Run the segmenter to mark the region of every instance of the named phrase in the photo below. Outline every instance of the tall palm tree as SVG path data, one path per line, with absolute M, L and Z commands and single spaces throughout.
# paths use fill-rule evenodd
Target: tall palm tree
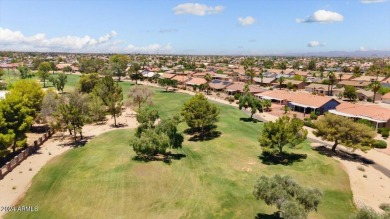
M 285 80 L 284 76 L 283 76 L 279 78 L 278 79 L 279 85 L 280 87 L 280 91 L 282 87 L 282 85 Z
M 333 86 L 336 82 L 337 79 L 334 73 L 333 72 L 329 72 L 328 76 L 329 80 L 328 92 L 329 96 L 332 96 L 333 94 Z M 330 94 L 329 91 L 329 85 L 330 87 Z
M 341 81 L 344 74 L 342 73 L 341 73 L 337 76 L 339 76 L 339 81 Z
M 374 104 L 375 102 L 375 100 L 377 92 L 379 91 L 381 87 L 381 83 L 376 80 L 377 81 L 375 81 L 370 85 L 373 92 L 374 92 L 374 96 L 372 101 L 373 101 Z
M 253 79 L 255 76 L 255 70 L 253 68 L 249 68 L 245 71 L 245 75 L 250 77 L 250 84 L 253 84 Z
M 263 82 L 263 77 L 264 77 L 263 73 L 263 69 L 260 69 L 259 75 L 258 75 L 261 80 L 261 85 Z

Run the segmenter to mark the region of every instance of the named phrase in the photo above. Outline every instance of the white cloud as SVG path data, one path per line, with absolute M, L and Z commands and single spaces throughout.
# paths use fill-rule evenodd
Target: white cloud
M 172 47 L 171 44 L 166 44 L 168 45 L 163 46 L 159 44 L 152 44 L 142 47 L 137 46 L 130 44 L 130 46 L 129 44 L 125 50 L 125 51 L 129 53 L 138 53 L 149 54 L 164 53 L 168 53 L 172 51 Z
M 359 2 L 367 4 L 372 3 L 379 3 L 386 2 L 386 0 L 362 0 Z
M 299 23 L 304 23 L 317 22 L 324 23 L 339 22 L 343 21 L 344 18 L 343 15 L 339 14 L 340 13 L 324 10 L 319 10 L 315 12 L 312 15 L 305 19 L 297 19 L 295 20 Z
M 252 16 L 248 16 L 244 18 L 240 17 L 238 19 L 239 23 L 243 26 L 247 26 L 255 23 L 256 22 L 255 18 L 252 17 Z
M 368 49 L 363 46 L 362 46 L 358 49 L 361 51 L 368 51 L 370 49 Z
M 172 51 L 172 46 L 169 44 L 165 45 L 153 44 L 147 46 L 141 47 L 130 44 L 126 48 L 123 41 L 119 40 L 112 40 L 118 34 L 114 31 L 113 31 L 98 38 L 93 38 L 87 35 L 83 37 L 73 36 L 68 36 L 49 38 L 44 34 L 40 33 L 30 36 L 25 36 L 19 31 L 15 31 L 5 28 L 0 28 L 0 50 L 29 51 L 38 51 L 43 52 L 47 51 L 56 52 L 101 52 L 108 53 L 106 52 L 115 53 L 168 53 Z
M 0 44 L 4 49 L 15 50 L 47 51 L 77 51 L 86 49 L 87 50 L 94 47 L 104 44 L 112 39 L 112 38 L 118 34 L 114 31 L 95 39 L 87 35 L 83 37 L 75 36 L 70 36 L 70 35 L 61 37 L 47 38 L 44 33 L 39 33 L 31 36 L 27 36 L 23 35 L 20 31 L 15 31 L 5 28 L 0 28 Z
M 216 7 L 208 6 L 203 4 L 195 3 L 183 3 L 185 4 L 180 4 L 173 8 L 174 14 L 179 15 L 186 14 L 190 14 L 200 16 L 202 16 L 210 14 L 216 14 L 221 13 L 224 9 L 224 7 L 222 6 L 214 6 Z
M 318 42 L 320 41 L 312 41 L 308 43 L 307 46 L 310 47 L 314 47 L 325 46 L 325 44 L 323 43 Z

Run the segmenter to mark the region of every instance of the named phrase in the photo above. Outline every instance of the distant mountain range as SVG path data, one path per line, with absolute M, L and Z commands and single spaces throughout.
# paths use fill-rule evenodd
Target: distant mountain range
M 282 54 L 285 56 L 311 56 L 330 57 L 373 57 L 371 58 L 378 57 L 390 57 L 390 51 L 376 50 L 371 50 L 367 51 L 353 51 L 349 52 L 345 51 L 336 51 L 320 52 L 300 53 L 294 53 Z

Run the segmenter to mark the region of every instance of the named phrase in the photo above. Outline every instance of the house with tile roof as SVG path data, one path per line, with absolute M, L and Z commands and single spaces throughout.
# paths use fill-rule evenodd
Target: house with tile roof
M 355 119 L 356 120 L 360 119 L 364 119 L 372 122 L 374 126 L 376 129 L 384 127 L 390 128 L 390 110 L 386 108 L 382 107 L 378 105 L 359 104 L 355 104 L 347 102 L 344 102 L 339 105 L 333 110 L 329 110 L 329 114 L 330 113 L 346 117 Z
M 390 104 L 390 93 L 388 93 L 384 95 L 381 97 L 382 102 L 385 103 Z
M 291 109 L 295 111 L 302 112 L 305 114 L 312 112 L 312 111 L 317 113 L 322 114 L 336 108 L 336 106 L 340 104 L 340 102 L 331 97 L 314 95 L 300 92 L 290 92 L 283 90 L 274 90 L 270 91 L 266 91 L 262 93 L 256 94 L 254 95 L 262 99 L 268 99 L 274 102 L 284 105 L 288 105 Z

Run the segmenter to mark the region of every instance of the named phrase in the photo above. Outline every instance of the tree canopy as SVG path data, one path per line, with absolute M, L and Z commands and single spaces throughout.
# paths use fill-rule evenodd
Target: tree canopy
M 197 93 L 197 94 L 190 99 L 190 100 L 185 103 L 181 111 L 181 114 L 184 118 L 184 120 L 190 128 L 200 130 L 200 136 L 202 139 L 204 138 L 205 128 L 209 128 L 219 120 L 219 115 L 220 111 L 215 104 L 211 104 L 207 99 L 202 93 Z
M 149 87 L 140 85 L 136 85 L 136 86 L 131 87 L 129 92 L 127 96 L 128 96 L 129 100 L 129 104 L 132 105 L 136 106 L 138 111 L 140 111 L 141 107 L 145 105 L 145 104 L 150 105 L 154 104 L 152 100 L 153 92 Z
M 265 123 L 262 131 L 259 138 L 260 145 L 266 149 L 272 152 L 278 152 L 281 156 L 283 153 L 283 148 L 287 146 L 292 148 L 303 142 L 307 136 L 307 131 L 303 127 L 303 121 L 297 118 L 292 118 L 291 120 L 289 116 L 284 116 L 279 118 L 273 122 L 269 122 Z
M 275 205 L 279 211 L 279 217 L 286 219 L 302 219 L 307 218 L 309 211 L 317 211 L 319 205 L 323 196 L 322 192 L 317 189 L 307 188 L 303 187 L 297 183 L 289 176 L 281 176 L 277 174 L 272 177 L 261 176 L 257 181 L 254 187 L 253 195 L 258 199 L 264 200 L 267 205 Z
M 353 86 L 345 86 L 344 89 L 343 95 L 344 97 L 349 99 L 351 101 L 355 101 L 357 99 L 357 95 L 356 88 Z
M 53 76 L 48 79 L 53 83 L 53 84 L 59 92 L 63 92 L 65 85 L 67 82 L 67 75 L 64 73 L 59 73 L 57 77 Z
M 254 114 L 258 111 L 261 112 L 263 112 L 263 108 L 262 101 L 257 98 L 251 94 L 252 93 L 247 92 L 239 98 L 239 102 L 238 103 L 240 111 L 243 107 L 245 109 L 250 108 L 251 115 L 250 118 L 252 119 Z
M 95 73 L 91 73 L 89 74 L 83 74 L 80 78 L 77 86 L 80 91 L 84 93 L 88 93 L 92 92 L 92 91 L 96 85 L 100 80 L 99 75 Z
M 119 115 L 121 115 L 122 110 L 121 110 L 123 103 L 123 98 L 122 89 L 119 85 L 117 81 L 116 83 L 111 76 L 106 76 L 100 81 L 94 89 L 93 92 L 102 99 L 102 101 L 107 108 L 108 108 L 108 112 L 113 116 L 114 120 L 114 126 L 117 126 L 116 119 Z
M 332 147 L 332 151 L 335 152 L 338 145 L 340 143 L 347 147 L 354 149 L 359 149 L 363 151 L 369 150 L 374 142 L 374 138 L 376 134 L 373 128 L 367 126 L 367 125 L 355 122 L 351 119 L 336 115 L 328 113 L 326 113 L 325 116 L 317 120 L 314 124 L 316 130 L 312 133 L 319 137 L 320 137 L 324 140 L 331 141 L 335 143 Z
M 52 68 L 51 69 L 51 64 L 48 62 L 41 62 L 38 67 L 38 73 L 37 71 L 38 76 L 42 81 L 43 79 L 44 84 L 44 88 L 46 84 L 47 83 L 45 83 L 47 79 L 48 79 L 50 75 L 49 72 Z

